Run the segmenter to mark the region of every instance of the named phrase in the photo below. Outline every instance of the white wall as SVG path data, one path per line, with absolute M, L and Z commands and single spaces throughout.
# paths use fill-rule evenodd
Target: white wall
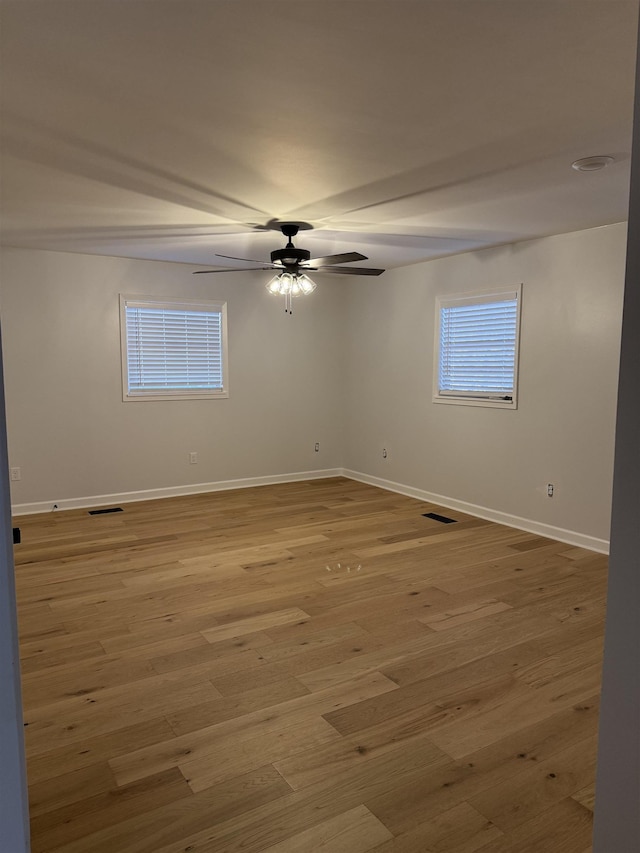
M 3 324 L 10 466 L 21 467 L 22 480 L 12 483 L 12 503 L 18 505 L 256 477 L 267 477 L 341 466 L 343 415 L 338 387 L 342 380 L 343 338 L 339 306 L 344 284 L 338 280 L 321 283 L 311 300 L 295 299 L 293 316 L 285 315 L 283 299 L 266 293 L 263 273 L 192 276 L 190 266 L 73 254 L 6 249 L 2 254 L 0 296 Z M 230 398 L 223 400 L 143 402 L 122 402 L 118 296 L 120 292 L 219 299 L 228 302 Z M 189 465 L 188 452 L 198 451 L 198 465 Z M 320 453 L 313 452 L 315 441 L 320 442 Z
M 626 225 L 621 224 L 442 259 L 386 273 L 380 280 L 357 280 L 349 287 L 346 350 L 348 416 L 345 435 L 345 468 L 484 508 L 604 540 L 608 539 L 612 480 L 615 413 L 626 238 Z M 513 285 L 523 282 L 520 364 L 519 405 L 516 411 L 431 403 L 434 347 L 434 296 Z M 554 498 L 546 497 L 546 483 L 555 484 Z M 388 449 L 388 459 L 382 459 L 381 447 Z
M 12 484 L 13 505 L 170 488 L 339 467 L 470 506 L 542 526 L 551 535 L 565 531 L 604 544 L 609 531 L 616 396 L 626 236 L 626 225 L 621 224 L 447 258 L 388 272 L 378 279 L 323 280 L 311 298 L 297 300 L 293 316 L 285 316 L 281 300 L 264 291 L 264 273 L 196 276 L 184 265 L 11 249 L 3 252 L 0 300 L 3 322 L 10 464 L 22 468 L 22 481 Z M 121 396 L 118 293 L 208 297 L 228 300 L 231 398 L 217 401 L 122 403 Z M 519 406 L 516 411 L 431 403 L 435 295 L 509 286 L 523 282 Z M 199 453 L 198 466 L 187 463 L 192 449 Z M 555 497 L 546 497 L 546 483 L 555 483 Z

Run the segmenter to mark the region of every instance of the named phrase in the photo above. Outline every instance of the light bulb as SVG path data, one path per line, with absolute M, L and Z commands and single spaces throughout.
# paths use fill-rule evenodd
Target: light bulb
M 287 272 L 280 275 L 281 289 L 281 294 L 287 294 L 291 293 L 295 278 L 293 274 Z
M 317 285 L 305 274 L 303 274 L 298 276 L 298 282 L 300 289 L 303 294 L 307 295 L 314 291 Z

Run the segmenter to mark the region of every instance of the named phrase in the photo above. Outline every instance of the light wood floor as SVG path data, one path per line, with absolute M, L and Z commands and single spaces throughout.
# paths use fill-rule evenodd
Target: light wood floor
M 34 853 L 429 853 L 583 853 L 590 849 L 606 566 L 602 556 L 347 480 L 333 479 L 123 505 L 124 512 L 93 516 L 80 510 L 20 518 L 23 543 L 15 548 Z M 421 516 L 430 510 L 458 519 L 447 525 Z

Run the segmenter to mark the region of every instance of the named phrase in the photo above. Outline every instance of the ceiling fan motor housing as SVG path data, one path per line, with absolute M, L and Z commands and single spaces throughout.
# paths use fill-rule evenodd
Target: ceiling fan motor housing
M 275 250 L 270 253 L 272 263 L 279 263 L 285 266 L 290 265 L 296 265 L 301 263 L 310 259 L 310 251 L 290 245 L 282 249 Z

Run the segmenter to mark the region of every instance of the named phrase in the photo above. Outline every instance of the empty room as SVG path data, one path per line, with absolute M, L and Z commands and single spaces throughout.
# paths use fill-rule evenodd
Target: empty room
M 0 298 L 4 403 L 0 449 L 4 541 L 0 566 L 0 853 L 635 853 L 640 843 L 640 710 L 637 559 L 640 296 L 640 136 L 634 123 L 638 0 L 1 0 L 1 196 Z

